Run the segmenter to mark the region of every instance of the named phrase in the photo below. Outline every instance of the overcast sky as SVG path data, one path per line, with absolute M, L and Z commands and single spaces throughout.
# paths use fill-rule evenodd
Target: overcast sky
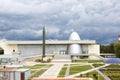
M 120 0 L 0 0 L 0 39 L 15 40 L 38 40 L 42 39 L 42 28 L 44 24 L 46 27 L 46 34 L 47 39 L 67 40 L 68 39 L 71 32 L 76 31 L 80 35 L 81 39 L 89 39 L 96 40 L 98 44 L 99 43 L 103 44 L 107 44 L 118 41 L 117 40 L 118 34 L 120 34 Z

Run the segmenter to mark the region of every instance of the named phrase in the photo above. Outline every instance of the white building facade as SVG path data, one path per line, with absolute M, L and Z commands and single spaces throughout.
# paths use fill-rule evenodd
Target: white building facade
M 100 54 L 100 45 L 95 43 L 97 42 L 94 40 L 82 40 L 78 39 L 77 41 L 76 37 L 72 37 L 75 38 L 71 40 L 71 36 L 69 40 L 46 40 L 46 46 L 45 44 L 46 50 L 46 55 L 71 55 L 71 58 L 75 56 L 79 59 L 87 58 L 90 59 L 97 59 Z M 42 55 L 42 40 L 40 41 L 13 41 L 1 40 L 0 42 L 0 46 L 4 51 L 4 52 L 0 54 L 14 54 L 14 53 L 18 54 L 22 57 L 28 57 Z M 76 36 L 76 32 L 75 35 L 73 34 L 70 35 L 75 36 Z M 77 35 L 78 37 L 78 34 Z
M 69 41 L 62 41 L 46 40 L 46 55 L 50 55 L 48 54 L 55 55 L 72 55 L 72 54 L 73 53 L 69 53 L 68 50 L 69 45 L 74 44 L 82 45 L 81 46 L 81 51 L 83 52 L 79 53 L 73 54 L 74 55 L 81 55 L 81 56 L 92 54 L 100 55 L 100 48 L 98 44 L 95 44 L 97 43 L 93 40 L 85 40 L 73 41 L 67 40 Z M 0 41 L 0 46 L 4 51 L 3 55 L 4 54 L 14 54 L 14 53 L 18 54 L 22 57 L 28 57 L 33 56 L 42 55 L 42 41 Z M 96 56 L 94 56 L 89 56 L 89 58 L 92 58 Z

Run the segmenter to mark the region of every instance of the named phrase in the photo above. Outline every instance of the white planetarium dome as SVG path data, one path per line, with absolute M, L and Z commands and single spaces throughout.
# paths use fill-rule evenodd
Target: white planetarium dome
M 81 54 L 82 53 L 81 46 L 81 45 L 74 43 L 72 44 L 70 44 L 68 50 L 68 54 Z M 80 38 L 77 32 L 72 32 L 69 38 L 69 40 L 80 40 Z
M 77 32 L 72 32 L 69 38 L 69 40 L 80 40 L 80 38 Z

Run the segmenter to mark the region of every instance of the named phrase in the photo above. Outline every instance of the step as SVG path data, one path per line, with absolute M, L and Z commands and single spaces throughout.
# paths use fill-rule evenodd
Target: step
M 71 59 L 71 56 L 69 55 L 54 55 L 54 59 Z
M 53 63 L 71 63 L 71 59 L 54 59 L 50 62 Z

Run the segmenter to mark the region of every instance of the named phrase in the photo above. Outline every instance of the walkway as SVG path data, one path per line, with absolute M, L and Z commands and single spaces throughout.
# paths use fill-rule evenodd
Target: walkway
M 109 77 L 104 74 L 98 69 L 96 69 L 97 72 L 103 77 L 104 77 L 105 80 L 111 80 Z M 92 68 L 96 68 L 92 65 L 91 66 Z
M 91 72 L 98 69 L 105 67 L 111 64 L 105 64 L 105 65 L 92 69 L 78 73 L 71 75 L 64 77 L 67 78 L 73 78 L 80 75 L 81 74 L 85 74 L 89 72 Z
M 58 75 L 64 64 L 60 63 L 62 64 L 59 63 L 58 65 L 57 63 L 55 64 L 46 71 L 40 76 L 38 77 L 41 78 L 57 78 Z
M 69 76 L 70 68 L 70 64 L 68 64 L 67 69 L 65 75 L 65 76 Z

